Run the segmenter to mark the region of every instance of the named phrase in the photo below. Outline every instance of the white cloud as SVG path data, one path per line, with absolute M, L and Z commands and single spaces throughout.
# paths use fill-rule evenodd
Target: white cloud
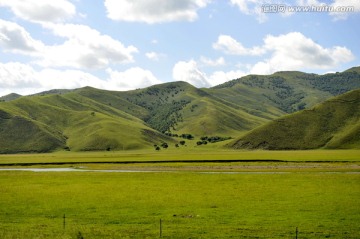
M 143 69 L 139 67 L 134 67 L 122 72 L 112 70 L 111 68 L 107 69 L 107 73 L 108 73 L 110 78 L 109 79 L 106 88 L 114 90 L 130 90 L 138 88 L 142 88 L 150 86 L 156 84 L 158 84 L 163 83 L 157 79 L 153 74 L 151 71 Z
M 230 0 L 231 4 L 238 7 L 239 11 L 247 15 L 253 15 L 257 18 L 258 22 L 262 23 L 266 21 L 273 13 L 269 13 L 263 12 L 262 7 L 268 4 L 275 6 L 278 5 L 283 5 L 280 7 L 289 6 L 320 6 L 333 7 L 334 11 L 325 10 L 324 13 L 328 13 L 335 20 L 343 20 L 347 19 L 349 15 L 360 12 L 360 0 L 335 0 L 329 1 L 321 0 L 323 1 L 315 0 L 297 0 L 292 3 L 288 1 L 280 0 Z M 284 7 L 283 12 L 280 10 L 276 14 L 286 17 L 294 14 L 295 12 L 288 11 Z M 344 8 L 342 7 L 354 7 L 354 11 Z
M 223 66 L 227 63 L 225 63 L 225 59 L 223 57 L 219 57 L 218 59 L 213 60 L 202 56 L 201 58 L 200 56 L 200 61 L 206 66 L 216 67 L 217 66 Z
M 119 41 L 107 35 L 102 34 L 96 30 L 84 25 L 68 24 L 57 23 L 71 17 L 76 14 L 75 6 L 67 0 L 48 1 L 46 0 L 29 0 L 25 1 L 17 0 L 8 1 L 0 0 L 0 6 L 9 7 L 16 16 L 29 21 L 40 23 L 45 30 L 49 30 L 57 37 L 65 39 L 63 43 L 52 45 L 46 45 L 42 42 L 31 37 L 30 33 L 21 26 L 16 23 L 3 20 L 0 19 L 0 45 L 4 51 L 15 53 L 19 53 L 33 57 L 31 64 L 37 64 L 46 67 L 68 67 L 82 69 L 105 68 L 112 64 L 121 64 L 134 62 L 133 54 L 138 52 L 137 48 L 131 45 L 126 47 Z
M 165 22 L 178 21 L 193 21 L 198 18 L 197 11 L 198 9 L 203 8 L 208 4 L 209 0 L 169 0 L 165 1 L 161 0 L 139 0 L 135 1 L 131 0 L 105 0 L 104 4 L 107 10 L 107 15 L 109 19 L 121 21 L 140 22 L 144 22 L 150 24 Z
M 349 15 L 360 12 L 360 1 L 358 0 L 336 0 L 330 5 L 333 6 L 336 10 L 338 7 L 338 11 L 328 13 L 333 17 L 334 20 L 343 20 L 347 19 Z M 354 7 L 353 11 L 347 10 L 343 7 Z
M 213 72 L 210 76 L 208 80 L 212 87 L 213 86 L 219 85 L 221 84 L 231 80 L 239 78 L 246 75 L 246 73 L 242 71 L 238 70 L 234 71 L 228 71 L 230 72 L 219 71 Z
M 37 40 L 33 39 L 27 31 L 21 26 L 16 23 L 7 21 L 0 19 L 0 46 L 6 51 L 10 51 L 16 53 L 29 54 L 33 54 L 43 49 L 44 46 L 42 42 Z
M 44 0 L 10 0 L 12 1 L 6 0 L 0 0 L 0 7 L 9 7 L 14 14 L 18 17 L 22 18 L 22 19 L 34 22 L 61 22 L 69 18 L 73 17 L 76 13 L 76 9 L 74 5 L 70 1 L 66 0 L 58 0 L 54 1 Z
M 155 77 L 151 71 L 136 67 L 130 68 L 124 71 L 119 71 L 109 68 L 105 71 L 108 75 L 105 80 L 100 79 L 92 74 L 77 70 L 61 70 L 48 68 L 37 70 L 31 66 L 17 62 L 11 62 L 9 63 L 0 63 L 0 96 L 14 92 L 24 95 L 31 94 L 53 89 L 73 89 L 88 86 L 110 90 L 130 90 L 147 87 L 155 84 L 159 84 L 163 83 Z M 217 71 L 213 73 L 208 77 L 204 72 L 199 69 L 198 65 L 193 59 L 187 62 L 181 61 L 176 64 L 173 69 L 173 76 L 175 80 L 188 82 L 193 85 L 199 87 L 209 87 L 224 83 L 226 81 L 238 78 L 245 74 L 241 71 L 228 71 L 230 72 Z
M 173 68 L 173 79 L 176 81 L 184 81 L 189 83 L 197 87 L 209 87 L 210 85 L 207 78 L 206 74 L 199 69 L 197 63 L 193 60 L 191 60 L 187 62 L 183 61 L 180 61 L 175 64 Z
M 0 80 L 1 90 L 3 90 L 9 88 L 33 88 L 40 87 L 40 85 L 36 78 L 34 69 L 31 67 L 27 65 L 15 62 L 10 62 L 5 64 L 0 62 Z
M 52 69 L 48 69 L 36 70 L 32 67 L 18 62 L 10 62 L 8 63 L 0 63 L 0 95 L 4 95 L 13 92 L 26 95 L 28 94 L 32 94 L 51 89 L 72 89 L 87 86 L 91 86 L 100 88 L 104 88 L 105 82 L 90 74 L 81 71 L 73 70 L 66 70 L 64 71 Z
M 38 79 L 41 84 L 42 88 L 47 90 L 52 89 L 73 89 L 87 86 L 91 86 L 97 88 L 104 88 L 105 81 L 101 80 L 93 75 L 82 71 L 76 70 L 66 70 L 46 69 L 42 69 L 37 75 Z
M 146 57 L 151 60 L 155 61 L 159 61 L 161 59 L 159 58 L 165 57 L 165 54 L 153 52 L 148 52 L 144 54 L 146 55 Z
M 207 76 L 199 67 L 196 61 L 192 60 L 187 62 L 183 61 L 178 61 L 173 68 L 173 77 L 175 81 L 184 81 L 189 83 L 197 87 L 210 87 L 221 84 L 227 81 L 238 78 L 245 75 L 245 73 L 239 70 L 226 72 L 222 71 L 217 71 L 213 72 L 210 76 Z
M 235 39 L 228 35 L 219 35 L 218 39 L 216 43 L 213 43 L 213 48 L 217 50 L 220 50 L 227 54 L 236 55 L 260 55 L 264 53 L 265 51 L 264 49 L 260 47 L 246 48 L 239 42 L 235 40 Z
M 331 16 L 332 16 L 334 20 L 346 20 L 351 14 L 355 14 L 360 12 L 360 1 L 358 0 L 332 0 L 332 4 L 328 1 L 310 0 L 298 0 L 296 1 L 299 6 L 317 6 L 317 11 L 321 11 L 322 7 L 325 9 L 323 13 L 327 13 Z M 328 9 L 333 9 L 330 11 L 326 9 Z
M 272 67 L 270 62 L 268 61 L 265 62 L 259 62 L 257 63 L 251 68 L 250 73 L 253 74 L 258 74 L 262 75 L 271 74 L 279 70 Z
M 325 48 L 315 42 L 311 39 L 298 32 L 292 32 L 287 34 L 278 36 L 272 36 L 270 35 L 265 38 L 263 48 L 272 53 L 271 57 L 254 65 L 250 73 L 263 74 L 269 74 L 276 71 L 287 70 L 296 70 L 319 69 L 329 69 L 343 63 L 349 62 L 354 59 L 354 57 L 351 51 L 345 47 L 335 46 L 331 48 Z
M 119 41 L 107 35 L 102 34 L 96 30 L 84 25 L 43 23 L 43 27 L 52 31 L 55 36 L 66 39 L 62 44 L 54 45 L 46 45 L 42 42 L 33 38 L 27 30 L 16 23 L 2 20 L 0 18 L 0 46 L 6 51 L 14 53 L 18 53 L 34 57 L 33 63 L 46 67 L 69 67 L 81 69 L 83 68 L 90 69 L 97 69 L 106 67 L 112 64 L 121 64 L 134 62 L 133 54 L 138 52 L 137 48 L 131 45 L 126 47 Z
M 102 89 L 113 90 L 132 90 L 138 88 L 142 88 L 161 83 L 153 74 L 151 71 L 137 67 L 131 68 L 122 72 L 110 69 L 109 67 L 106 71 L 108 75 L 107 80 L 102 80 L 92 74 L 78 70 L 62 70 L 47 68 L 39 70 L 35 70 L 33 67 L 17 62 L 11 62 L 7 63 L 0 63 L 0 96 L 14 92 L 25 95 L 32 94 L 53 89 L 73 89 L 88 86 Z
M 353 60 L 354 56 L 350 50 L 345 47 L 339 46 L 335 46 L 330 48 L 326 48 L 316 43 L 311 39 L 298 32 L 291 32 L 287 34 L 276 36 L 269 35 L 265 37 L 263 45 L 250 48 L 246 48 L 239 42 L 234 39 L 230 36 L 220 35 L 217 42 L 213 44 L 213 48 L 222 51 L 227 54 L 238 55 L 242 55 L 261 56 L 265 54 L 270 54 L 270 57 L 258 62 L 251 67 L 250 73 L 257 74 L 270 74 L 276 71 L 285 70 L 311 70 L 328 69 Z
M 112 64 L 129 63 L 134 61 L 133 54 L 138 52 L 137 48 L 131 45 L 126 47 L 119 41 L 107 35 L 102 34 L 96 30 L 84 25 L 66 24 L 46 24 L 45 26 L 51 30 L 52 30 L 55 35 L 61 37 L 66 38 L 66 41 L 62 45 L 47 46 L 44 52 L 41 60 L 37 61 L 38 64 L 47 67 L 60 67 L 65 66 L 77 68 L 102 68 Z
M 281 2 L 282 1 L 264 0 L 230 0 L 230 3 L 238 7 L 240 12 L 241 12 L 247 15 L 255 15 L 259 23 L 260 22 L 261 23 L 267 21 L 267 17 L 266 13 L 262 12 L 262 8 L 261 7 L 265 4 L 280 4 Z
M 313 6 L 311 5 L 317 6 L 321 4 L 318 0 L 296 0 L 296 4 L 299 6 Z
M 250 12 L 248 5 L 248 0 L 230 0 L 231 4 L 234 5 L 238 6 L 239 10 L 244 13 L 247 14 L 251 13 Z

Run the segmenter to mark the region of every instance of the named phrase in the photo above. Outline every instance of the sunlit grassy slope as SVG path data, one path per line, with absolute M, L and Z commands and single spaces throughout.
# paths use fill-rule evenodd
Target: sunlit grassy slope
M 278 72 L 271 75 L 251 75 L 230 81 L 216 87 L 209 89 L 209 93 L 224 99 L 235 104 L 239 104 L 254 112 L 263 116 L 273 119 L 278 116 L 287 113 L 292 113 L 304 109 L 309 108 L 334 96 L 356 89 L 360 88 L 360 67 L 354 67 L 341 73 L 326 74 L 324 75 L 309 74 L 301 72 Z
M 65 95 L 52 95 L 25 97 L 0 105 L 0 114 L 1 134 L 0 143 L 1 145 L 0 152 L 4 153 L 27 152 L 46 152 L 60 149 L 73 150 L 77 151 L 82 150 L 112 150 L 135 149 L 150 147 L 155 143 L 170 139 L 145 125 L 141 120 L 128 114 L 84 97 L 78 95 L 74 93 L 70 93 Z
M 360 87 L 360 75 L 357 68 L 355 67 L 344 72 L 324 75 L 309 74 L 300 72 L 279 72 L 269 76 L 261 76 L 251 75 L 234 80 L 210 89 L 198 89 L 184 82 L 175 82 L 157 85 L 142 89 L 124 92 L 107 92 L 88 88 L 76 91 L 80 94 L 101 103 L 117 108 L 143 120 L 151 127 L 161 132 L 184 133 L 190 133 L 198 136 L 211 135 L 219 135 L 236 137 L 266 122 L 277 118 L 286 114 L 309 108 L 334 96 Z
M 115 107 L 139 118 L 143 120 L 151 127 L 161 132 L 170 132 L 179 134 L 188 133 L 199 136 L 210 135 L 235 135 L 246 131 L 267 121 L 267 120 L 247 112 L 245 107 L 239 107 L 212 95 L 202 89 L 198 89 L 188 83 L 182 82 L 173 82 L 164 84 L 151 86 L 149 88 L 125 92 L 114 92 L 114 95 L 104 97 L 104 94 L 86 94 L 87 97 L 95 99 L 105 104 L 110 104 Z
M 311 109 L 302 111 L 280 118 L 253 130 L 243 137 L 232 142 L 229 146 L 233 148 L 243 148 L 284 149 L 303 149 L 326 148 L 360 148 L 360 90 L 354 90 L 329 100 L 321 104 L 317 105 Z
M 33 152 L 47 152 L 57 150 L 86 151 L 91 150 L 119 150 L 153 148 L 154 144 L 173 143 L 181 138 L 169 138 L 162 133 L 183 134 L 191 134 L 198 139 L 203 136 L 240 137 L 255 128 L 289 113 L 309 108 L 334 96 L 360 87 L 360 78 L 359 67 L 354 67 L 344 72 L 324 75 L 318 75 L 299 72 L 280 72 L 267 76 L 246 76 L 209 89 L 199 89 L 185 82 L 174 82 L 151 86 L 147 88 L 121 92 L 101 90 L 89 87 L 72 90 L 53 90 L 15 99 L 7 97 L 0 99 L 0 153 Z M 355 147 L 352 138 L 356 137 L 359 127 L 356 121 L 347 121 L 346 127 L 326 147 Z M 316 146 L 323 146 L 324 141 L 320 138 L 302 148 L 312 148 Z M 294 134 L 301 133 L 299 128 Z

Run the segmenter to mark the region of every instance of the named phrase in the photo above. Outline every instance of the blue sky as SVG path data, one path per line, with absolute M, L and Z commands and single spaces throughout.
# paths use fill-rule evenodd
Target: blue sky
M 111 90 L 129 90 L 172 81 L 186 81 L 198 87 L 211 87 L 248 74 L 270 74 L 277 71 L 296 70 L 320 74 L 345 70 L 351 67 L 360 65 L 360 29 L 358 25 L 360 21 L 360 0 L 296 0 L 290 1 L 276 0 L 102 0 L 87 1 L 83 0 L 0 0 L 0 96 L 14 92 L 25 95 L 52 89 L 66 88 L 70 89 L 88 86 Z M 297 12 L 291 11 L 290 7 L 295 7 Z M 271 8 L 273 12 L 263 12 Z

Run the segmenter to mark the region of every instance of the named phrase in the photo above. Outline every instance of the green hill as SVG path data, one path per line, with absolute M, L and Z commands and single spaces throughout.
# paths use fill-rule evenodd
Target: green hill
M 199 136 L 221 134 L 219 135 L 239 134 L 267 121 L 260 117 L 247 113 L 243 108 L 236 105 L 232 105 L 225 101 L 208 93 L 202 89 L 198 89 L 188 83 L 182 82 L 174 82 L 154 86 L 141 90 L 123 93 L 123 98 L 134 104 L 144 109 L 145 115 L 139 117 L 153 128 L 161 132 L 170 132 L 178 134 L 189 133 Z
M 47 152 L 52 149 L 60 148 L 64 146 L 66 141 L 65 137 L 45 125 L 20 116 L 8 114 L 6 111 L 0 110 L 0 143 L 1 147 L 0 149 L 0 153 L 9 153 L 32 152 Z
M 234 80 L 215 87 L 208 90 L 213 94 L 235 104 L 241 104 L 246 103 L 247 108 L 261 112 L 261 115 L 273 119 L 286 113 L 292 113 L 304 109 L 309 108 L 332 97 L 349 91 L 360 88 L 360 67 L 354 67 L 341 73 L 326 74 L 324 75 L 309 74 L 301 72 L 278 72 L 269 76 L 251 75 Z
M 85 97 L 89 100 L 99 103 L 104 106 L 115 109 L 133 116 L 141 120 L 150 127 L 160 132 L 170 132 L 173 134 L 183 134 L 190 133 L 198 136 L 209 135 L 236 135 L 242 132 L 245 132 L 267 121 L 266 119 L 246 112 L 246 107 L 241 107 L 229 103 L 208 93 L 202 89 L 198 89 L 191 85 L 185 82 L 173 82 L 153 86 L 143 89 L 124 92 L 115 92 L 95 89 L 88 87 L 76 90 L 72 93 Z
M 13 93 L 0 97 L 0 102 L 3 101 L 9 101 L 14 100 L 21 97 L 21 95 L 14 93 Z
M 174 82 L 156 85 L 147 88 L 129 91 L 109 91 L 87 87 L 71 90 L 63 90 L 59 89 L 43 92 L 30 96 L 5 97 L 0 102 L 0 153 L 33 152 L 46 152 L 58 150 L 84 151 L 89 150 L 119 150 L 148 148 L 163 142 L 174 143 L 179 139 L 175 137 L 171 138 L 165 135 L 191 134 L 197 138 L 205 136 L 212 137 L 239 137 L 260 126 L 290 113 L 309 108 L 330 98 L 348 91 L 360 88 L 360 67 L 354 67 L 344 72 L 324 75 L 309 74 L 300 72 L 280 72 L 267 76 L 249 75 L 209 89 L 199 89 L 185 82 Z M 347 132 L 357 132 L 357 122 L 347 124 Z M 342 138 L 338 135 L 333 144 L 348 139 L 348 134 Z
M 266 124 L 253 130 L 244 136 L 227 145 L 233 148 L 282 150 L 291 149 L 313 149 L 322 148 L 335 149 L 360 148 L 360 89 L 358 89 L 333 98 L 310 109 L 294 113 L 280 118 Z
M 136 149 L 151 147 L 155 144 L 164 141 L 171 142 L 172 140 L 147 126 L 140 120 L 123 112 L 81 96 L 75 93 L 71 93 L 63 95 L 51 95 L 24 97 L 5 103 L 0 104 L 0 153 L 6 153 L 29 152 L 48 152 L 60 149 L 80 151 L 95 150 L 113 150 Z

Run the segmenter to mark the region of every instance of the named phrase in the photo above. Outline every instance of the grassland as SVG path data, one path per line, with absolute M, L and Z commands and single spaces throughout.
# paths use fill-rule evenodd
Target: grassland
M 149 172 L 120 173 L 116 172 L 46 172 L 0 171 L 0 238 L 160 238 L 160 218 L 162 222 L 162 238 L 295 238 L 296 226 L 299 231 L 298 238 L 360 238 L 360 150 L 266 151 L 222 151 L 199 148 L 186 153 L 185 149 L 172 149 L 160 152 L 140 151 L 84 153 L 64 153 L 25 155 L 1 155 L 0 164 L 6 164 L 10 162 L 60 162 L 69 163 L 75 161 L 94 163 L 74 166 L 83 166 L 93 169 L 124 169 L 149 170 Z M 125 161 L 142 162 L 134 164 L 105 163 Z M 226 162 L 232 159 L 250 160 L 246 162 Z M 162 172 L 151 171 L 155 167 L 163 168 Z M 44 165 L 40 167 L 54 167 L 54 165 Z M 220 160 L 215 163 L 208 160 Z M 148 161 L 159 161 L 155 164 Z
M 330 99 L 322 103 L 311 109 L 298 112 L 279 118 L 253 130 L 233 142 L 229 147 L 240 148 L 259 148 L 277 150 L 302 149 L 329 148 L 327 149 L 343 149 L 350 148 L 355 149 L 360 147 L 360 90 L 358 89 Z
M 79 233 L 85 238 L 159 238 L 159 220 L 162 219 L 162 238 L 294 238 L 296 226 L 300 230 L 299 238 L 359 238 L 360 206 L 359 174 L 334 174 L 304 173 L 278 174 L 208 174 L 186 173 L 44 173 L 17 172 L 1 172 L 0 231 L 0 238 L 78 238 Z M 63 214 L 67 216 L 64 230 L 63 226 Z
M 360 161 L 360 150 L 311 150 L 277 151 L 255 150 L 251 151 L 247 150 L 227 150 L 215 148 L 210 146 L 200 146 L 198 147 L 192 146 L 178 148 L 172 147 L 162 151 L 148 150 L 120 151 L 108 152 L 104 151 L 100 152 L 63 152 L 40 154 L 18 154 L 0 155 L 0 166 L 12 164 L 27 164 L 46 163 L 50 164 L 63 163 L 73 163 L 92 162 L 96 163 L 125 162 L 157 162 L 172 161 L 183 162 L 196 160 L 205 163 L 212 160 L 223 161 L 229 160 L 248 161 L 277 161 L 300 162 L 316 161 L 349 162 L 355 162 Z

